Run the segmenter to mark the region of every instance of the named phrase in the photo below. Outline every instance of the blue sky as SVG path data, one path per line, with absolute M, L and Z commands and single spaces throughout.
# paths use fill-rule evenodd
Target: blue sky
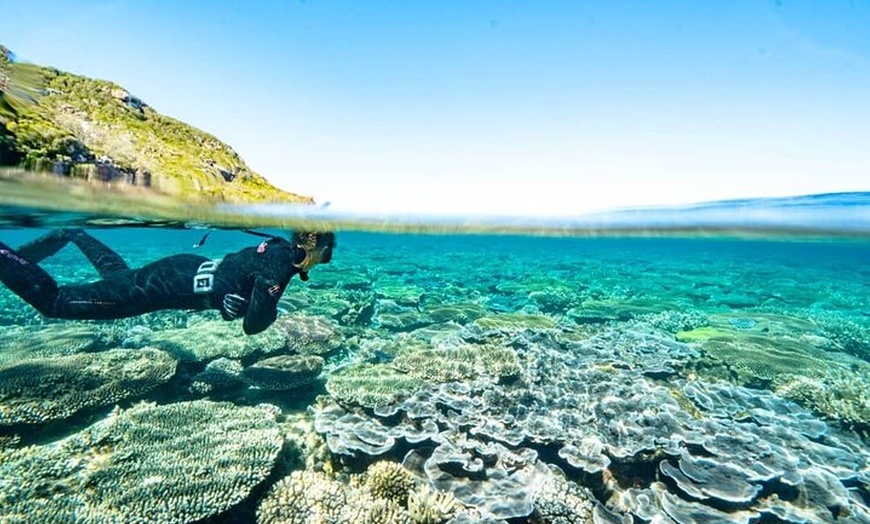
M 331 202 L 334 209 L 370 212 L 568 215 L 609 207 L 685 203 L 711 199 L 870 189 L 870 0 L 751 0 L 632 2 L 564 1 L 536 2 L 282 1 L 260 2 L 149 1 L 0 1 L 0 40 L 22 59 L 117 82 L 160 111 L 208 131 L 234 147 L 250 166 L 280 187 Z

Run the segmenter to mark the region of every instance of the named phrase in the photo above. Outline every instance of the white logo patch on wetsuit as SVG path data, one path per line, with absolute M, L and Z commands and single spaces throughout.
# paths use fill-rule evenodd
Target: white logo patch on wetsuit
M 215 261 L 207 261 L 202 263 L 197 270 L 193 280 L 193 292 L 197 294 L 203 294 L 212 292 L 214 285 L 214 274 L 218 267 L 220 260 Z

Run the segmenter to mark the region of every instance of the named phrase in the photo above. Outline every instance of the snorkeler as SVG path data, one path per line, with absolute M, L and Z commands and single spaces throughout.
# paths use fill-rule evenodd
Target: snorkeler
M 117 319 L 159 310 L 176 309 L 195 310 L 218 309 L 225 321 L 243 318 L 243 331 L 249 335 L 263 331 L 276 320 L 278 301 L 292 277 L 298 273 L 303 282 L 308 280 L 308 273 L 315 265 L 330 262 L 334 245 L 334 233 L 294 233 L 290 241 L 277 237 L 270 237 L 255 247 L 246 248 L 217 260 L 190 254 L 182 254 L 166 257 L 136 269 L 131 269 L 117 253 L 81 229 L 62 229 L 53 231 L 15 250 L 0 242 L 0 281 L 46 317 L 68 319 Z M 80 285 L 59 285 L 38 263 L 56 253 L 69 242 L 75 244 L 95 267 L 102 280 Z

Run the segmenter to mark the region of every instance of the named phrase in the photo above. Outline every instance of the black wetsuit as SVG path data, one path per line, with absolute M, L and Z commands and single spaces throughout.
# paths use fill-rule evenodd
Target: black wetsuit
M 259 333 L 273 323 L 277 315 L 277 303 L 293 275 L 300 271 L 293 265 L 306 255 L 285 239 L 272 238 L 255 247 L 246 248 L 223 258 L 212 271 L 202 272 L 201 267 L 211 259 L 196 255 L 184 254 L 170 256 L 136 269 L 129 268 L 122 258 L 105 245 L 81 230 L 58 230 L 14 250 L 0 242 L 0 281 L 47 317 L 69 319 L 116 319 L 159 310 L 172 309 L 200 310 L 219 309 L 225 321 L 244 316 L 243 328 L 246 334 Z M 96 268 L 102 279 L 88 284 L 59 286 L 55 280 L 37 264 L 58 251 L 69 242 L 74 242 Z M 226 295 L 236 295 L 244 299 L 241 307 L 234 311 L 228 309 L 225 304 Z

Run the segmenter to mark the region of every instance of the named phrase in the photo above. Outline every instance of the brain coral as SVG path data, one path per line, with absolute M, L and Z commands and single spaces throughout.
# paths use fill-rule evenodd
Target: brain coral
M 174 524 L 196 521 L 222 512 L 243 500 L 270 473 L 284 442 L 276 422 L 278 410 L 272 406 L 243 407 L 201 400 L 161 406 L 142 404 L 128 410 L 115 412 L 108 418 L 55 444 L 0 451 L 0 522 L 13 524 L 86 522 L 95 524 L 146 523 Z
M 150 347 L 139 350 L 119 349 L 97 353 L 86 353 L 57 357 L 36 358 L 0 367 L 0 426 L 19 424 L 37 424 L 68 417 L 85 408 L 108 405 L 146 392 L 170 379 L 175 374 L 176 362 L 165 352 Z
M 595 502 L 595 497 L 588 489 L 581 485 L 567 480 L 560 476 L 554 475 L 543 482 L 537 494 L 535 505 L 535 510 L 530 517 L 530 524 L 583 524 L 594 521 L 592 514 Z

